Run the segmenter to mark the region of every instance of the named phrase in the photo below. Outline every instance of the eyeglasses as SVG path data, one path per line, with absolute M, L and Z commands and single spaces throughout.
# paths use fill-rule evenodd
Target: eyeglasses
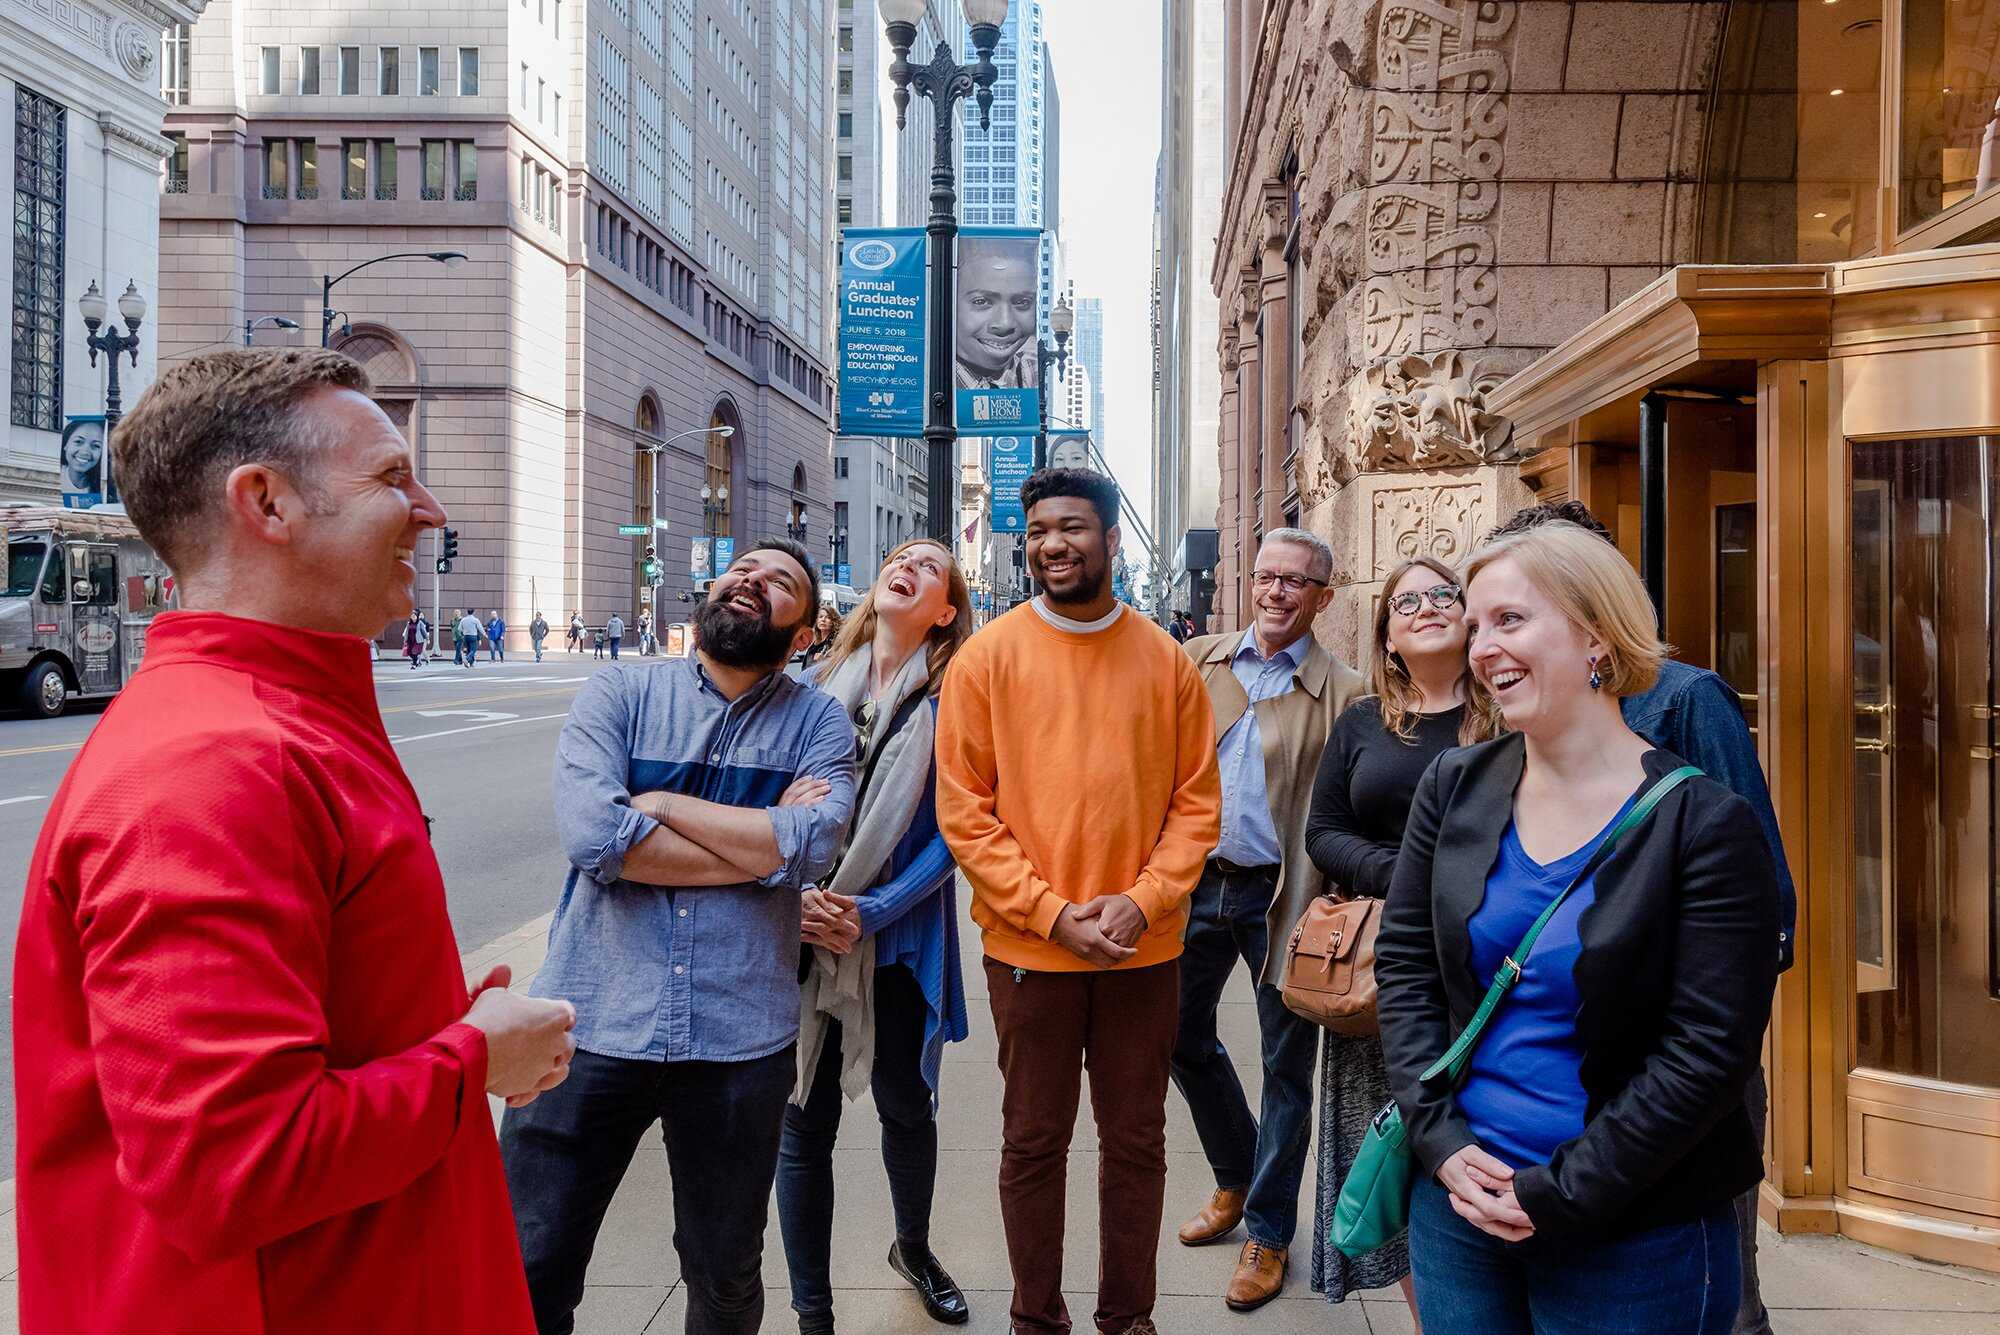
M 1288 592 L 1301 593 L 1310 585 L 1325 586 L 1329 581 L 1292 573 L 1280 573 L 1268 571 L 1254 571 L 1251 577 L 1252 588 L 1260 591 L 1267 590 L 1275 584 L 1280 585 Z
M 1404 617 L 1414 616 L 1420 608 L 1423 601 L 1427 598 L 1433 607 L 1439 610 L 1447 609 L 1459 603 L 1462 597 L 1462 590 L 1458 585 L 1443 583 L 1422 592 L 1412 591 L 1396 595 L 1387 601 L 1392 612 Z

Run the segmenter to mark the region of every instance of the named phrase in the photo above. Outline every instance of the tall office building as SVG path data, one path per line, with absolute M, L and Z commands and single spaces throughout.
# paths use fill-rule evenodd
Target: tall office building
M 649 540 L 663 568 L 661 621 L 677 620 L 729 545 L 787 530 L 823 551 L 829 524 L 832 44 L 822 0 L 459 0 L 448 9 L 413 9 L 390 0 L 340 0 L 309 10 L 271 0 L 218 0 L 180 41 L 185 82 L 166 88 L 172 160 L 162 180 L 161 357 L 242 339 L 246 320 L 284 315 L 305 326 L 299 335 L 259 333 L 260 343 L 317 339 L 323 279 L 384 255 L 463 253 L 453 268 L 420 257 L 370 265 L 334 287 L 331 341 L 370 368 L 381 406 L 409 438 L 461 536 L 462 559 L 435 591 L 441 605 L 501 609 L 509 623 L 635 614 L 651 591 L 642 569 Z M 653 538 L 620 535 L 620 525 L 645 526 Z
M 1221 480 L 1217 449 L 1220 426 L 1220 303 L 1210 279 L 1228 169 L 1225 156 L 1223 7 L 1194 0 L 1163 0 L 1162 143 L 1156 227 L 1156 401 L 1153 528 L 1169 566 L 1169 605 L 1194 614 L 1198 628 L 1206 626 L 1217 560 L 1217 517 Z
M 1093 433 L 1101 448 L 1107 444 L 1103 385 L 1104 317 L 1102 298 L 1089 297 L 1076 300 L 1072 364 L 1081 368 L 1087 377 L 1086 415 L 1081 422 Z
M 874 5 L 846 4 L 837 9 L 835 96 L 835 210 L 841 227 L 923 227 L 928 220 L 934 122 L 931 103 L 918 95 L 911 98 L 903 131 L 896 129 L 886 66 L 893 57 Z M 927 532 L 928 449 L 922 440 L 840 436 L 833 445 L 833 517 L 826 559 L 858 589 L 871 585 L 887 552 L 903 541 Z M 964 59 L 966 26 L 959 0 L 930 0 L 910 59 L 923 62 L 941 40 Z

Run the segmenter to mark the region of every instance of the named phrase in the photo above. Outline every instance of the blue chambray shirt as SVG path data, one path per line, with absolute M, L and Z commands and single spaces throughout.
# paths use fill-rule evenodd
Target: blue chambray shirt
M 1307 655 L 1309 635 L 1301 636 L 1268 659 L 1261 657 L 1253 631 L 1245 630 L 1230 668 L 1247 693 L 1250 705 L 1218 742 L 1218 764 L 1222 785 L 1221 838 L 1213 856 L 1244 866 L 1278 865 L 1283 859 L 1282 846 L 1271 815 L 1256 704 L 1295 689 L 1295 675 Z
M 712 683 L 696 658 L 598 671 L 578 694 L 559 740 L 553 780 L 557 829 L 572 866 L 551 924 L 547 959 L 530 989 L 534 996 L 567 998 L 575 1004 L 577 1046 L 601 1056 L 659 1061 L 738 1061 L 770 1055 L 795 1041 L 799 1024 L 800 891 L 827 871 L 837 856 L 855 804 L 855 733 L 835 699 L 778 672 L 730 703 Z M 631 795 L 657 789 L 744 807 L 770 807 L 783 864 L 761 882 L 719 887 L 659 887 L 620 879 L 626 853 L 659 826 L 630 805 Z M 814 807 L 774 807 L 784 790 L 801 773 L 826 778 L 833 791 Z

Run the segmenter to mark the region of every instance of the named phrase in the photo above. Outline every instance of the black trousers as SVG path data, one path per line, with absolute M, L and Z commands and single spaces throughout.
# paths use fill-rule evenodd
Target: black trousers
M 909 1252 L 927 1248 L 938 1160 L 938 1141 L 930 1090 L 920 1066 L 929 1007 L 915 977 L 903 966 L 893 965 L 875 971 L 875 1043 L 871 1087 L 881 1127 L 881 1153 L 888 1180 L 898 1242 Z M 839 1085 L 843 1035 L 837 1022 L 831 1025 L 805 1105 L 786 1106 L 776 1188 L 781 1230 L 791 1277 L 793 1309 L 805 1317 L 832 1313 L 830 1257 L 834 1209 L 834 1151 L 844 1100 Z
M 795 1047 L 744 1062 L 656 1062 L 608 1057 L 578 1049 L 568 1079 L 524 1108 L 508 1110 L 502 1124 L 501 1147 L 537 1326 L 542 1335 L 569 1335 L 598 1231 L 643 1133 L 660 1121 L 673 1185 L 674 1243 L 688 1290 L 686 1335 L 754 1335 L 763 1318 L 762 1249 L 784 1108 L 795 1081 Z

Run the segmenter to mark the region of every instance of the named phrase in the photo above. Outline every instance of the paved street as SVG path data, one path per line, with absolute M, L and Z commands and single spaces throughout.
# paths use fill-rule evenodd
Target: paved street
M 574 693 L 599 664 L 588 654 L 551 654 L 539 668 L 525 652 L 515 660 L 458 669 L 447 658 L 413 673 L 402 659 L 378 662 L 379 697 L 391 736 L 434 824 L 433 839 L 446 874 L 451 919 L 460 942 L 468 948 L 493 939 L 552 908 L 565 865 L 553 835 L 549 770 L 554 742 Z M 11 997 L 14 929 L 19 920 L 23 882 L 43 816 L 74 756 L 100 717 L 104 706 L 90 703 L 55 721 L 0 715 L 0 922 L 6 923 L 6 949 L 0 952 L 0 980 Z M 12 1079 L 0 1091 L 0 1149 L 10 1178 L 15 1146 Z M 0 1045 L 11 1072 L 11 1006 L 0 1017 Z

